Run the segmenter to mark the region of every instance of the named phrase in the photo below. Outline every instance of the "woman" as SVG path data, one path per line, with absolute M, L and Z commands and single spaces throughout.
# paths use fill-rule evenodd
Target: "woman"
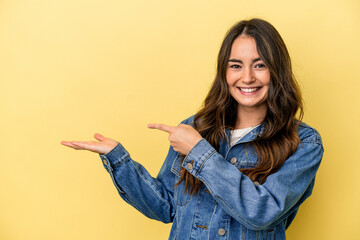
M 290 57 L 282 38 L 272 25 L 260 19 L 238 22 L 227 34 L 219 52 L 216 78 L 202 108 L 196 115 L 185 120 L 177 127 L 160 124 L 150 124 L 149 128 L 162 130 L 169 133 L 170 149 L 157 178 L 152 178 L 140 164 L 132 160 L 123 146 L 112 139 L 96 134 L 97 141 L 81 142 L 76 141 L 64 142 L 61 144 L 77 149 L 84 149 L 99 153 L 105 168 L 109 173 L 121 197 L 127 202 L 148 217 L 165 222 L 173 222 L 169 239 L 286 239 L 285 232 L 295 216 L 300 205 L 312 192 L 315 176 L 323 154 L 323 149 L 321 139 L 318 132 L 294 117 L 298 111 L 300 120 L 303 113 L 300 92 L 292 72 Z

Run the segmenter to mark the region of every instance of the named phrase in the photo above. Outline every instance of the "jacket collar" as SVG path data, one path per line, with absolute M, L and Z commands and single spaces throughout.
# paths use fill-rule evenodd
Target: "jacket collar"
M 261 123 L 260 125 L 256 127 L 240 139 L 235 145 L 240 143 L 244 143 L 253 141 L 254 139 L 262 134 L 264 130 L 264 123 Z M 230 133 L 231 129 L 227 128 L 225 130 L 228 144 L 230 141 Z

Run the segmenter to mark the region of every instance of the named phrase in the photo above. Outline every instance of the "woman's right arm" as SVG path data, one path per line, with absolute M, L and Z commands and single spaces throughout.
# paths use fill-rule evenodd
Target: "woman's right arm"
M 170 169 L 173 161 L 177 154 L 171 147 L 157 178 L 153 178 L 143 166 L 132 160 L 129 154 L 121 144 L 112 139 L 104 137 L 100 135 L 94 135 L 99 142 L 85 142 L 73 141 L 69 142 L 63 141 L 62 144 L 73 148 L 92 151 L 100 154 L 104 167 L 109 173 L 121 197 L 139 211 L 148 217 L 154 219 L 167 223 L 173 220 L 175 213 L 175 207 L 173 195 L 173 188 L 175 184 L 175 175 L 171 173 Z

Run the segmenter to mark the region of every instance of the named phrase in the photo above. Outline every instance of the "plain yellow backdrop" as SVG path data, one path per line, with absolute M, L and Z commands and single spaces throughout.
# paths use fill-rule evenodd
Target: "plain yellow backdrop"
M 292 57 L 294 70 L 302 89 L 305 102 L 305 122 L 318 129 L 323 138 L 325 153 L 317 178 L 313 194 L 301 207 L 297 217 L 287 232 L 288 240 L 312 239 L 321 240 L 360 239 L 360 192 L 358 170 L 360 166 L 359 152 L 360 82 L 360 2 L 356 0 L 311 0 L 299 1 L 277 0 L 269 1 L 217 0 L 152 1 L 140 0 L 129 1 L 109 0 L 0 0 L 0 123 L 1 131 L 0 146 L 1 154 L 0 177 L 0 239 L 9 240 L 88 239 L 167 239 L 171 226 L 148 219 L 126 204 L 118 195 L 97 154 L 73 150 L 60 145 L 60 140 L 91 140 L 95 131 L 121 141 L 135 160 L 141 162 L 155 177 L 165 157 L 169 144 L 165 133 L 147 129 L 147 123 L 158 122 L 175 125 L 199 109 L 214 77 L 217 53 L 226 31 L 237 21 L 254 17 L 264 18 L 272 23 L 283 36 Z

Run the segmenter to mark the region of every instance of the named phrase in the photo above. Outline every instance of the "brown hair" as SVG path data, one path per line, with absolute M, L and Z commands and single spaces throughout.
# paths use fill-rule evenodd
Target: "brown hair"
M 234 129 L 237 117 L 237 103 L 229 93 L 226 77 L 227 66 L 233 42 L 239 35 L 246 35 L 254 38 L 260 57 L 270 70 L 270 84 L 267 99 L 267 112 L 263 122 L 263 126 L 261 134 L 253 141 L 248 144 L 255 149 L 258 157 L 258 164 L 253 168 L 239 170 L 246 175 L 253 181 L 264 183 L 269 175 L 277 171 L 284 163 L 286 159 L 294 153 L 300 141 L 297 132 L 299 121 L 296 120 L 295 116 L 299 109 L 299 118 L 301 121 L 303 114 L 303 109 L 301 96 L 299 88 L 292 71 L 290 56 L 284 43 L 280 35 L 274 27 L 269 23 L 261 19 L 254 18 L 249 20 L 242 21 L 234 25 L 227 33 L 220 49 L 218 56 L 216 77 L 200 111 L 195 115 L 194 122 L 194 127 L 214 148 L 218 150 L 220 140 L 226 138 L 225 128 Z M 193 176 L 183 168 L 181 170 L 181 177 L 177 185 L 185 180 L 185 191 L 189 191 L 190 194 L 197 194 L 201 181 Z

